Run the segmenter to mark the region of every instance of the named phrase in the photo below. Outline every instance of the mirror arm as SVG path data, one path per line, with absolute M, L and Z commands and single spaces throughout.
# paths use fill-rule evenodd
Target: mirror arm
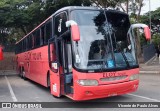
M 66 31 L 58 37 L 57 36 L 57 40 L 61 40 L 63 36 L 67 36 L 67 34 L 70 34 L 70 30 L 69 29 Z

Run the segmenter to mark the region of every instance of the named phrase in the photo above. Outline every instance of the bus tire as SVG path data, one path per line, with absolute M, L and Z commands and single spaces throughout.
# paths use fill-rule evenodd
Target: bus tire
M 63 95 L 58 96 L 60 97 L 53 95 L 51 95 L 55 98 L 64 98 L 66 96 Z
M 23 78 L 22 75 L 23 75 L 22 72 L 22 68 L 20 66 L 19 71 L 19 75 L 22 79 Z
M 47 87 L 50 88 L 50 74 L 48 70 L 47 75 Z
M 25 81 L 26 80 L 24 68 L 22 68 L 22 77 Z

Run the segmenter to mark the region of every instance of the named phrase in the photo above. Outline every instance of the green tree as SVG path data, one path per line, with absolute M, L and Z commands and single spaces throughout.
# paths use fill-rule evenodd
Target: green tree
M 123 1 L 121 0 L 89 0 L 98 7 L 103 7 L 104 8 L 111 7 L 115 8 L 120 1 Z
M 0 3 L 0 23 L 1 23 L 0 27 L 1 33 L 3 32 L 3 37 L 6 38 L 15 37 L 15 40 L 18 40 L 29 32 L 39 24 L 51 15 L 56 11 L 61 8 L 67 6 L 82 6 L 80 5 L 86 6 L 90 6 L 91 4 L 92 3 L 88 0 L 48 0 L 1 0 Z M 7 33 L 6 31 L 7 29 Z M 2 34 L 0 35 L 2 36 Z M 14 34 L 15 33 L 17 34 Z M 9 36 L 11 37 L 8 37 Z
M 158 10 L 152 11 L 151 12 L 152 15 L 151 18 L 152 16 L 151 21 L 152 21 L 151 24 L 151 30 L 152 34 L 151 32 L 152 38 L 152 40 L 155 45 L 160 44 L 160 8 L 156 9 Z M 150 21 L 148 17 L 149 16 L 149 12 L 148 12 L 143 15 L 141 17 L 140 21 L 144 23 L 149 25 L 150 23 Z

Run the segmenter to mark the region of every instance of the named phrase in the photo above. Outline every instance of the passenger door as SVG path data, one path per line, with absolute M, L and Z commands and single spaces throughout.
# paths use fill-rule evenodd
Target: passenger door
M 53 37 L 55 38 L 52 38 L 49 40 L 48 49 L 49 67 L 50 67 L 50 84 L 51 94 L 53 94 L 55 96 L 59 97 L 60 95 L 60 76 L 59 61 L 59 56 L 58 52 L 59 54 L 57 43 L 57 38 Z
M 51 91 L 52 94 L 58 97 L 61 95 L 61 82 L 60 77 L 61 79 L 61 74 L 63 73 L 63 69 L 62 60 L 63 62 L 62 56 L 63 58 L 62 53 L 62 46 L 60 36 L 67 30 L 68 30 L 65 24 L 65 23 L 67 20 L 67 14 L 64 12 L 57 14 L 54 19 L 53 17 L 54 25 L 54 29 L 53 27 L 54 31 L 53 31 L 54 33 L 54 37 L 49 40 L 49 51 L 48 51 L 50 55 L 49 54 L 50 67 L 51 71 L 50 75 Z

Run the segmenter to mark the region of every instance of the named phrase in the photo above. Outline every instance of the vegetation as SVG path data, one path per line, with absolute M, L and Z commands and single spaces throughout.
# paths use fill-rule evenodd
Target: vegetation
M 61 1 L 57 0 L 1 0 L 0 3 L 0 42 L 4 44 L 7 43 L 14 43 L 25 35 L 29 32 L 40 23 L 52 14 L 57 10 L 62 7 L 71 5 L 81 6 L 82 5 L 87 6 L 92 4 L 89 1 L 85 0 L 59 0 Z
M 0 0 L 0 43 L 7 44 L 13 44 L 22 37 L 29 32 L 40 23 L 47 18 L 57 10 L 63 7 L 68 6 L 91 6 L 107 8 L 113 8 L 117 10 L 121 10 L 129 14 L 130 15 L 130 19 L 132 23 L 140 22 L 144 23 L 149 24 L 148 16 L 147 12 L 144 16 L 140 16 L 141 10 L 144 4 L 144 0 Z M 159 37 L 159 33 L 160 25 L 156 25 L 159 24 L 160 12 L 160 8 L 155 11 L 152 12 L 152 26 L 152 30 L 153 40 L 154 44 L 156 42 L 157 44 L 157 37 Z M 142 49 L 140 48 L 142 44 L 146 43 L 142 36 L 141 39 L 136 38 L 138 42 L 137 45 L 138 49 Z M 138 50 L 138 53 L 141 54 L 141 50 Z
M 156 10 L 151 12 L 152 16 L 151 21 L 152 21 L 151 23 L 151 27 L 152 31 L 151 29 L 152 35 L 152 42 L 156 45 L 160 44 L 160 8 L 159 8 Z M 142 16 L 141 17 L 140 23 L 141 22 L 142 22 L 148 25 L 149 25 L 149 20 L 148 15 L 149 17 L 149 12 L 147 13 Z

